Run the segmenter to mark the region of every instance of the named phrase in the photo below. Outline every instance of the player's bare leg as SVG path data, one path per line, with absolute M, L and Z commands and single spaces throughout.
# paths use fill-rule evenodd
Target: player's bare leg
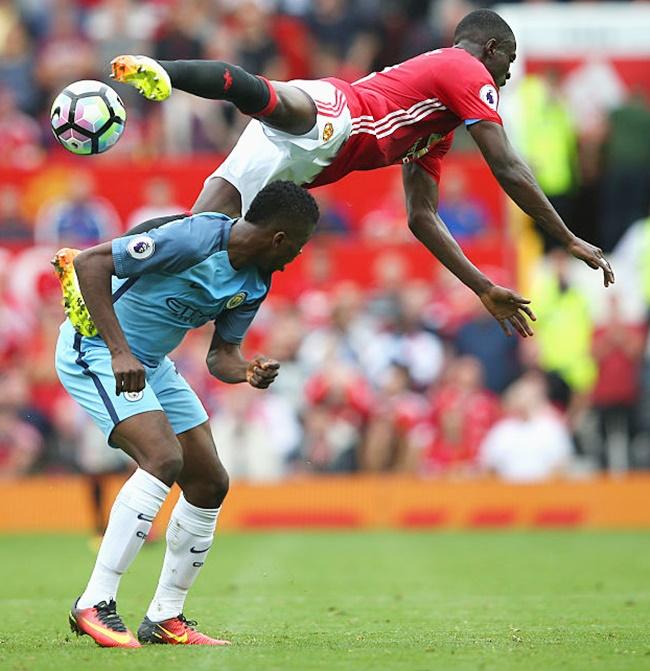
M 171 87 L 208 99 L 218 99 L 230 101 L 243 113 L 256 118 L 272 127 L 294 135 L 301 135 L 310 131 L 316 123 L 317 110 L 314 101 L 302 90 L 289 84 L 280 82 L 270 82 L 263 77 L 253 75 L 238 66 L 219 61 L 180 60 L 176 61 L 157 61 L 145 56 L 123 55 L 111 60 L 111 77 L 118 81 L 131 85 L 150 100 L 162 101 L 171 94 Z
M 139 414 L 121 421 L 111 433 L 111 444 L 122 449 L 136 461 L 139 467 L 123 486 L 113 505 L 94 569 L 86 589 L 73 605 L 69 617 L 71 627 L 78 635 L 88 635 L 101 647 L 140 647 L 139 642 L 125 626 L 117 612 L 116 598 L 120 580 L 141 548 L 150 530 L 154 519 L 167 496 L 171 485 L 182 470 L 182 452 L 181 447 L 164 413 L 156 410 Z
M 207 422 L 178 436 L 184 455 L 183 468 L 177 479 L 183 492 L 172 513 L 167 532 L 167 549 L 158 587 L 145 617 L 138 630 L 138 637 L 141 643 L 205 645 L 227 645 L 227 641 L 212 638 L 196 630 L 196 622 L 187 620 L 183 613 L 184 602 L 188 592 L 204 563 L 212 543 L 219 510 L 228 490 L 228 475 L 218 457 L 209 426 Z

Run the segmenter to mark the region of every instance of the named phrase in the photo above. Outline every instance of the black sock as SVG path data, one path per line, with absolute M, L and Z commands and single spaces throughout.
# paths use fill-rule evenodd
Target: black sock
M 181 60 L 171 61 L 161 60 L 160 63 L 169 74 L 173 87 L 206 99 L 223 99 L 231 102 L 242 112 L 249 115 L 264 113 L 274 97 L 274 93 L 265 79 L 251 74 L 238 66 L 219 61 Z

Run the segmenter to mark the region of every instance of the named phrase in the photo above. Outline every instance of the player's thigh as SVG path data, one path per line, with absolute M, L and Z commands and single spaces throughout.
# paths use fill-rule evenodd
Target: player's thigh
M 150 383 L 148 369 L 145 387 L 141 392 L 116 394 L 110 353 L 106 347 L 91 343 L 69 328 L 63 327 L 57 343 L 56 356 L 56 370 L 61 382 L 68 392 L 88 413 L 102 432 L 110 446 L 122 449 L 143 468 L 164 479 L 180 469 L 182 454 L 174 432 Z
M 221 177 L 215 177 L 206 181 L 200 193 L 190 211 L 194 214 L 205 212 L 218 212 L 234 218 L 242 215 L 242 201 L 240 193 L 236 187 L 225 179 Z
M 177 436 L 182 447 L 183 453 L 183 468 L 178 478 L 178 483 L 188 501 L 198 507 L 215 508 L 220 506 L 227 494 L 229 486 L 228 473 L 220 461 L 209 424 L 206 422 Z
M 316 104 L 309 94 L 297 87 L 284 82 L 272 82 L 277 95 L 277 104 L 273 112 L 262 120 L 265 124 L 289 134 L 300 135 L 307 133 L 313 128 L 316 122 L 317 112 Z

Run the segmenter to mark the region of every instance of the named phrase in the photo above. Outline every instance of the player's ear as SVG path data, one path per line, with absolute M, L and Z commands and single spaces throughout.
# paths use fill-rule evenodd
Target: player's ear
M 496 38 L 491 38 L 484 44 L 484 49 L 486 54 L 492 56 L 496 51 L 497 45 L 498 43 Z
M 287 234 L 283 231 L 277 231 L 274 235 L 272 241 L 272 246 L 275 247 L 279 247 L 285 239 Z

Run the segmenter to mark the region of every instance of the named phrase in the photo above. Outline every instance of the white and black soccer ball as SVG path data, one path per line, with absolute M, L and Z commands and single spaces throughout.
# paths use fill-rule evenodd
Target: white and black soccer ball
M 51 128 L 58 141 L 70 152 L 81 155 L 90 155 L 102 153 L 113 147 L 124 131 L 126 120 L 126 111 L 121 99 L 113 89 L 103 82 L 92 80 L 82 80 L 70 84 L 55 98 L 51 110 Z

